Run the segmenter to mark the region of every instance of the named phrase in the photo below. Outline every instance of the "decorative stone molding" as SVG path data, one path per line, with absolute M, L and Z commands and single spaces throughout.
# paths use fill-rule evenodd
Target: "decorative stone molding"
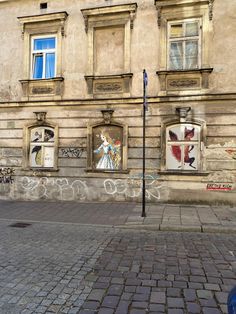
M 88 35 L 88 63 L 87 72 L 85 76 L 88 88 L 88 93 L 95 97 L 111 95 L 111 97 L 129 96 L 130 88 L 130 83 L 132 75 L 130 72 L 131 70 L 131 28 L 132 30 L 137 8 L 137 3 L 132 3 L 130 4 L 107 6 L 81 10 L 84 18 L 85 26 L 85 30 Z M 116 34 L 117 37 L 112 36 L 112 41 L 108 44 L 115 43 L 118 37 L 119 49 L 113 50 L 114 54 L 113 59 L 111 59 L 110 67 L 104 64 L 104 59 L 100 59 L 103 54 L 103 39 L 111 37 L 111 32 Z M 113 61 L 116 57 L 116 63 L 113 64 Z
M 180 122 L 186 122 L 186 120 L 188 112 L 192 111 L 191 110 L 191 107 L 177 107 L 176 110 L 179 116 L 180 120 Z
M 27 32 L 31 34 L 36 34 L 41 33 L 42 29 L 44 29 L 50 27 L 50 31 L 56 32 L 60 31 L 62 36 L 64 36 L 64 25 L 66 20 L 68 16 L 67 12 L 63 11 L 63 12 L 50 13 L 38 15 L 18 17 L 18 19 L 21 25 L 21 29 L 23 37 L 26 32 Z
M 55 100 L 60 100 L 63 90 L 63 84 L 64 78 L 62 77 L 55 77 L 57 78 L 48 79 L 44 79 L 24 80 L 20 80 L 21 86 L 22 84 L 23 94 L 23 100 L 34 100 L 48 98 Z
M 136 3 L 132 3 L 130 4 L 118 5 L 99 7 L 88 9 L 82 9 L 81 11 L 83 15 L 85 23 L 85 30 L 87 34 L 88 30 L 92 23 L 102 19 L 107 20 L 111 18 L 111 15 L 114 15 L 113 19 L 119 18 L 125 20 L 130 20 L 130 26 L 131 30 L 133 27 L 133 23 L 135 16 L 137 8 L 137 4 Z
M 44 123 L 46 119 L 46 116 L 47 112 L 34 112 L 34 113 L 36 116 L 36 120 L 41 123 Z
M 206 69 L 189 70 L 183 71 L 185 70 L 179 71 L 158 71 L 156 72 L 159 78 L 160 83 L 160 87 L 161 93 L 171 94 L 175 94 L 184 91 L 193 92 L 197 90 L 204 90 L 209 88 L 209 75 L 213 70 L 213 68 L 208 68 Z
M 112 97 L 121 95 L 126 96 L 124 95 L 129 95 L 131 80 L 133 75 L 132 73 L 129 73 L 125 74 L 118 75 L 96 76 L 85 76 L 88 88 L 88 94 L 92 95 L 95 97 L 104 97 L 104 95 Z
M 212 20 L 213 18 L 213 6 L 214 0 L 155 0 L 155 3 L 157 11 L 157 23 L 159 27 L 161 26 L 162 16 L 162 10 L 163 10 L 175 7 L 183 7 L 204 5 L 204 4 L 208 6 L 209 13 L 208 14 L 209 20 Z
M 103 115 L 103 117 L 105 124 L 111 124 L 111 121 L 114 110 L 112 109 L 105 109 L 101 110 L 101 111 Z

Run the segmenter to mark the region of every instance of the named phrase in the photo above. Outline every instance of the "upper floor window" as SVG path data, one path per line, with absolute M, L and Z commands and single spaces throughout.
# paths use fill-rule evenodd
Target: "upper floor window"
M 200 68 L 200 24 L 200 20 L 195 19 L 186 20 L 175 22 L 170 22 L 168 26 L 168 45 L 169 49 L 168 53 L 169 63 L 169 70 L 184 70 L 195 69 Z
M 35 79 L 43 79 L 52 78 L 56 76 L 56 37 L 55 37 L 49 36 L 51 37 L 33 37 L 32 40 L 32 78 Z

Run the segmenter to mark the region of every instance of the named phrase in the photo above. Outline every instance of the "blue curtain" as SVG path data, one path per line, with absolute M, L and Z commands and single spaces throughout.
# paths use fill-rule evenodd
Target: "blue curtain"
M 43 72 L 43 56 L 41 55 L 36 55 L 34 58 L 34 70 L 33 77 L 34 79 L 38 79 L 42 78 Z
M 55 76 L 55 54 L 53 53 L 47 53 L 46 56 L 46 73 L 45 78 L 51 78 Z
M 34 50 L 38 50 L 53 49 L 55 48 L 55 38 L 42 38 L 40 39 L 34 39 Z

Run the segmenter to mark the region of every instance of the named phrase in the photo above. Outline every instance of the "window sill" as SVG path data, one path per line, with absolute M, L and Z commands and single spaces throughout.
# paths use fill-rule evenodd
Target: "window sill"
M 197 171 L 188 170 L 184 171 L 178 170 L 180 171 L 168 170 L 170 171 L 166 170 L 164 170 L 157 173 L 160 175 L 172 175 L 189 176 L 208 176 L 209 174 L 209 172 L 199 171 L 195 170 Z
M 90 173 L 100 173 L 104 174 L 107 173 L 109 174 L 114 173 L 118 174 L 116 173 L 121 174 L 127 174 L 131 171 L 127 169 L 128 170 L 112 170 L 114 171 L 109 170 L 105 170 L 91 169 L 86 169 L 85 172 Z
M 209 88 L 209 76 L 213 69 L 214 68 L 200 68 L 202 69 L 180 70 L 164 70 L 155 72 L 159 78 L 161 90 L 161 93 L 172 94 L 177 94 L 183 91 L 190 92 L 194 92 L 197 90 L 205 90 Z
M 48 99 L 53 100 L 57 100 L 61 99 L 62 95 L 62 91 L 64 78 L 62 77 L 54 77 L 56 78 L 44 79 L 30 79 L 20 80 L 21 86 L 22 84 L 23 94 L 23 99 L 21 100 L 43 100 Z
M 130 94 L 130 87 L 131 81 L 133 74 L 131 73 L 122 73 L 124 74 L 110 75 L 89 75 L 85 76 L 85 79 L 87 83 L 88 89 L 88 94 L 92 95 L 95 97 L 104 97 L 104 96 L 108 97 L 125 96 L 129 96 Z

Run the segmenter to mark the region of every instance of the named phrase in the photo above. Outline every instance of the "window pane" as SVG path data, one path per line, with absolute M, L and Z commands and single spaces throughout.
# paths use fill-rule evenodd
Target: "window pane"
M 31 130 L 31 142 L 42 142 L 43 140 L 43 128 L 35 128 Z
M 53 53 L 50 53 L 46 54 L 46 73 L 45 78 L 51 78 L 55 76 L 55 54 Z
M 44 141 L 47 142 L 54 142 L 54 130 L 52 129 L 45 129 L 44 134 Z
M 53 38 L 46 38 L 34 39 L 34 50 L 38 50 L 53 49 L 55 48 L 55 37 L 51 37 Z
M 182 42 L 171 42 L 170 49 L 170 69 L 175 70 L 184 68 L 183 67 L 183 46 Z
M 183 35 L 183 25 L 181 24 L 174 24 L 176 25 L 171 25 L 170 30 L 170 37 L 173 38 L 178 37 L 182 37 Z
M 198 151 L 198 146 L 196 145 L 185 145 L 184 148 L 184 170 L 195 170 L 197 169 Z
M 194 22 L 190 23 L 187 23 L 186 26 L 186 34 L 184 35 L 189 36 L 197 36 L 199 31 L 198 30 L 198 22 Z
M 180 170 L 181 170 L 181 157 L 182 153 L 181 150 L 181 145 L 169 145 L 167 146 L 166 157 L 166 163 L 167 169 Z
M 43 156 L 44 162 L 44 167 L 53 167 L 54 165 L 54 147 L 44 147 L 44 158 Z
M 198 133 L 194 126 L 190 126 L 186 127 L 185 125 L 184 134 L 184 138 L 186 141 L 197 140 L 198 138 Z
M 30 154 L 30 162 L 32 167 L 37 167 L 42 166 L 42 146 L 37 146 L 31 145 Z
M 193 69 L 198 68 L 198 41 L 187 41 L 186 44 L 185 52 L 186 64 L 186 69 Z
M 43 55 L 36 55 L 34 56 L 33 73 L 33 78 L 38 79 L 42 78 L 43 72 Z

